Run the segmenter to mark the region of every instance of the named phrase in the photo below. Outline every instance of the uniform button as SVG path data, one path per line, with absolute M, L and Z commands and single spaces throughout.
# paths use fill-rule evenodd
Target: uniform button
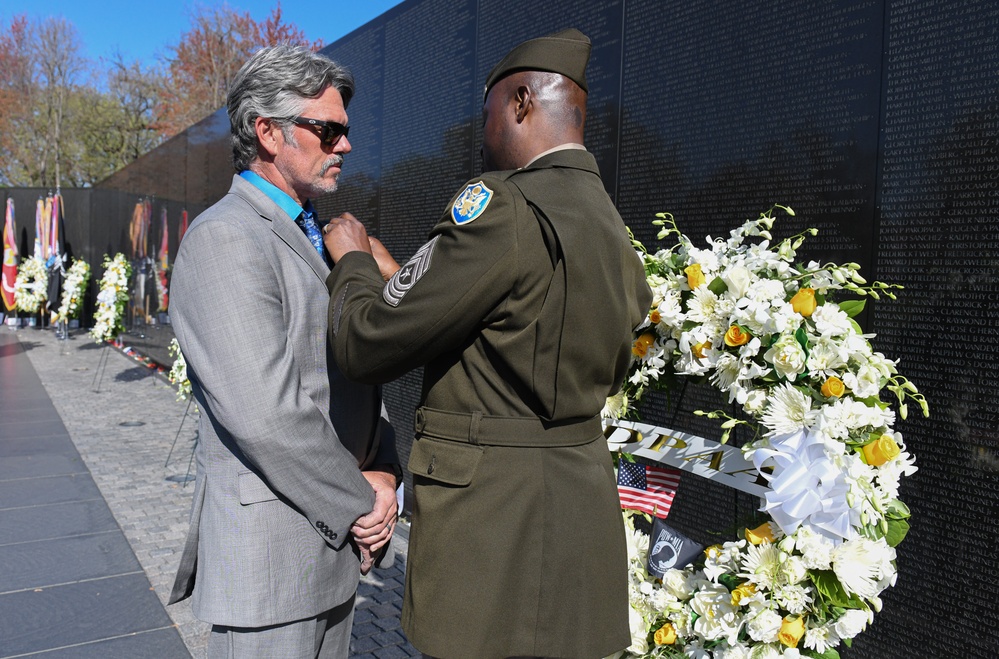
M 427 474 L 429 475 L 433 473 L 434 473 L 435 469 L 436 455 L 432 455 L 431 461 L 427 469 Z

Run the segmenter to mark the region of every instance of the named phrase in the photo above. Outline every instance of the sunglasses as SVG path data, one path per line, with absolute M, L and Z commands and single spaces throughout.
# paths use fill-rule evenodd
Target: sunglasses
M 321 128 L 319 135 L 322 146 L 333 147 L 339 142 L 340 138 L 348 136 L 349 131 L 349 127 L 339 123 L 330 121 L 325 121 L 298 116 L 285 119 L 299 126 L 312 126 Z

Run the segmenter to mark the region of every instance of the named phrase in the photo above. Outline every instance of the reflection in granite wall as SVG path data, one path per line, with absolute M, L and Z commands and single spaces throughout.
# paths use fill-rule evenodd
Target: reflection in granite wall
M 347 158 L 339 192 L 316 202 L 323 216 L 351 210 L 403 261 L 415 251 L 461 184 L 480 170 L 482 85 L 487 71 L 512 45 L 574 24 L 594 39 L 586 139 L 601 166 L 606 187 L 635 233 L 649 245 L 655 240 L 650 222 L 657 211 L 670 211 L 690 236 L 721 235 L 776 202 L 794 207 L 798 217 L 782 219 L 777 234 L 788 235 L 814 225 L 822 232 L 811 242 L 805 257 L 861 263 L 869 276 L 906 285 L 898 303 L 873 303 L 862 320 L 881 352 L 901 359 L 900 369 L 920 385 L 932 405 L 933 419 L 911 418 L 899 425 L 921 467 L 903 486 L 902 495 L 914 511 L 913 530 L 899 552 L 899 585 L 885 593 L 885 611 L 844 657 L 987 657 L 999 655 L 999 613 L 989 603 L 996 589 L 995 520 L 999 511 L 999 442 L 994 431 L 999 413 L 991 388 L 999 358 L 999 90 L 999 7 L 989 0 L 781 0 L 774 2 L 623 0 L 572 2 L 568 0 L 408 0 L 324 50 L 353 70 L 358 92 L 349 107 L 353 151 Z M 224 113 L 220 112 L 99 186 L 207 205 L 224 194 L 231 174 Z M 753 510 L 754 501 L 690 476 L 683 481 L 670 519 L 703 541 L 723 539 Z M 690 384 L 669 401 L 657 396 L 642 410 L 648 419 L 711 436 L 718 431 L 691 411 L 719 404 L 712 391 Z M 386 387 L 387 400 L 400 432 L 404 458 L 421 376 L 417 371 Z M 91 217 L 97 252 L 120 238 L 121 218 L 134 197 Z

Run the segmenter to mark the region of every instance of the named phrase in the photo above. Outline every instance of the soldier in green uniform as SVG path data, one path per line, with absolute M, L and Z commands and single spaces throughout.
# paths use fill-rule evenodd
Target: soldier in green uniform
M 606 397 L 619 389 L 629 364 L 632 330 L 648 312 L 652 296 L 622 221 L 602 185 L 595 159 L 583 147 L 589 38 L 573 29 L 517 45 L 488 75 L 484 105 L 483 158 L 486 172 L 460 188 L 424 244 L 400 270 L 378 241 L 368 239 L 362 225 L 347 214 L 331 221 L 324 241 L 337 264 L 329 276 L 331 337 L 339 367 L 349 378 L 368 383 L 385 383 L 421 365 L 426 369 L 409 467 L 414 476 L 415 500 L 402 624 L 412 643 L 428 655 L 450 659 L 521 657 L 604 657 L 629 645 L 626 545 L 612 465 L 598 416 Z

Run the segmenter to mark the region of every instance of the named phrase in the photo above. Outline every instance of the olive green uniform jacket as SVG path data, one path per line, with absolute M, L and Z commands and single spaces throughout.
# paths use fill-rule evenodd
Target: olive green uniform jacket
M 425 364 L 423 391 L 409 467 L 414 476 L 415 497 L 402 627 L 415 647 L 435 657 L 484 659 L 522 655 L 553 657 L 602 657 L 629 646 L 626 545 L 612 466 L 598 416 L 607 396 L 617 391 L 628 368 L 633 329 L 649 311 L 652 295 L 621 218 L 603 188 L 594 158 L 585 150 L 559 150 L 518 171 L 485 173 L 461 190 L 431 233 L 429 241 L 386 285 L 371 255 L 359 251 L 345 255 L 330 274 L 330 328 L 336 360 L 349 379 L 381 384 Z

